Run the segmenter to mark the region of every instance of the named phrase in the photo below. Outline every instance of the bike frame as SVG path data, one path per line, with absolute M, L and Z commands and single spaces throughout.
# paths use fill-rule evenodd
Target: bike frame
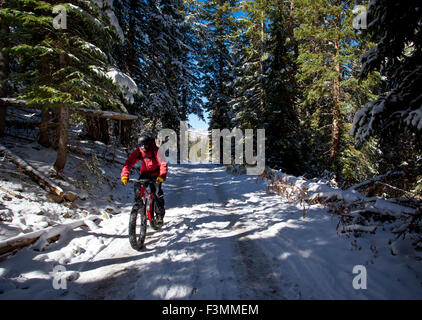
M 154 195 L 153 193 L 148 191 L 148 189 L 145 185 L 141 185 L 140 192 L 140 196 L 145 206 L 146 199 L 148 198 L 149 200 L 149 204 L 146 208 L 147 220 L 149 221 L 153 221 L 153 219 L 151 215 L 153 209 L 152 207 L 153 203 Z

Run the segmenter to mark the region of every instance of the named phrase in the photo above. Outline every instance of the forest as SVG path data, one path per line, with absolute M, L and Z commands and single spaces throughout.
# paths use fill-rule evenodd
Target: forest
M 409 0 L 0 0 L 0 300 L 18 299 L 63 300 L 81 299 L 192 300 L 337 300 L 422 299 L 422 2 Z M 144 305 L 159 317 L 164 315 L 163 304 Z M 198 128 L 194 120 L 200 118 L 207 128 Z M 138 179 L 145 171 L 150 179 L 145 183 Z M 139 136 L 146 132 L 156 135 L 156 149 L 153 137 Z M 270 313 L 259 306 L 260 317 Z
M 163 128 L 179 130 L 180 123 L 193 114 L 203 119 L 209 117 L 209 129 L 266 129 L 266 165 L 270 168 L 306 178 L 325 177 L 334 181 L 342 189 L 373 179 L 366 195 L 389 197 L 408 197 L 420 200 L 422 195 L 422 62 L 421 39 L 422 17 L 420 4 L 416 1 L 374 0 L 370 1 L 344 0 L 84 0 L 1 0 L 0 31 L 0 135 L 5 135 L 12 124 L 6 116 L 9 109 L 22 106 L 41 110 L 38 141 L 42 146 L 58 149 L 58 155 L 54 167 L 59 172 L 65 167 L 69 121 L 83 123 L 87 138 L 109 143 L 111 134 L 118 136 L 121 144 L 129 148 L 140 131 L 147 129 L 156 132 Z M 99 117 L 102 111 L 108 116 Z

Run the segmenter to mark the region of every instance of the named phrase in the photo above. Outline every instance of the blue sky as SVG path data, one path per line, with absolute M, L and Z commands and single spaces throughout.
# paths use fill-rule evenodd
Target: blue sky
M 205 122 L 200 119 L 195 115 L 189 115 L 188 120 L 189 124 L 194 128 L 197 129 L 208 130 L 209 125 L 208 122 L 209 121 L 208 116 L 206 113 L 205 116 L 207 122 Z

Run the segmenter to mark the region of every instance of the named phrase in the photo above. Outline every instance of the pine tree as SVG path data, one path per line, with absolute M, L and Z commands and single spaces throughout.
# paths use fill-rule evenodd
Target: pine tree
M 8 89 L 9 67 L 9 58 L 7 50 L 8 46 L 8 42 L 9 26 L 0 15 L 0 98 L 7 97 L 8 95 Z M 6 116 L 7 112 L 6 105 L 0 101 L 0 136 L 4 135 L 4 131 L 6 120 Z M 5 0 L 1 0 L 0 5 L 0 9 L 2 9 L 5 2 Z
M 333 164 L 337 160 L 339 148 L 340 128 L 340 105 L 341 101 L 340 92 L 341 63 L 340 59 L 341 41 L 341 31 L 342 10 L 341 1 L 327 1 L 323 0 L 315 1 L 302 0 L 297 2 L 296 18 L 301 22 L 300 27 L 296 28 L 295 34 L 300 43 L 300 50 L 298 58 L 299 69 L 298 82 L 304 85 L 302 106 L 308 108 L 317 105 L 317 110 L 309 112 L 320 117 L 313 117 L 317 121 L 311 124 L 317 129 L 321 128 L 330 128 L 324 132 L 323 136 L 331 136 L 329 151 L 329 158 Z
M 79 107 L 108 110 L 126 111 L 120 91 L 106 75 L 110 65 L 109 56 L 112 42 L 118 41 L 115 28 L 111 26 L 108 18 L 96 4 L 80 0 L 75 0 L 62 4 L 55 1 L 40 1 L 12 0 L 5 3 L 1 12 L 1 19 L 10 26 L 7 51 L 16 59 L 17 63 L 12 65 L 14 74 L 10 79 L 16 89 L 13 95 L 27 100 L 29 104 L 33 104 L 44 109 L 53 109 L 59 118 L 58 139 L 58 156 L 54 166 L 58 172 L 63 169 L 66 161 L 67 137 L 67 129 L 70 111 Z M 53 8 L 60 4 L 66 9 L 67 25 L 65 29 L 56 30 L 53 23 L 54 19 Z
M 353 29 L 353 10 L 355 1 L 328 0 L 311 1 L 307 0 L 300 0 L 295 2 L 295 10 L 294 15 L 300 25 L 295 30 L 295 36 L 299 42 L 298 71 L 297 80 L 301 87 L 302 96 L 301 101 L 302 118 L 305 119 L 305 130 L 311 138 L 306 143 L 311 146 L 313 155 L 310 159 L 310 166 L 317 170 L 330 169 L 337 173 L 337 178 L 340 179 L 344 165 L 346 155 L 344 151 L 351 148 L 352 141 L 347 135 L 350 123 L 358 104 L 371 96 L 371 88 L 375 87 L 376 76 L 366 83 L 358 83 L 355 76 L 360 67 L 359 62 L 360 55 L 365 46 L 359 32 Z M 325 162 L 329 162 L 329 167 L 321 165 Z M 354 149 L 352 153 L 358 153 Z
M 174 17 L 163 9 L 169 10 L 170 3 L 161 3 L 161 1 L 149 1 L 148 10 L 148 26 L 146 33 L 148 40 L 143 60 L 145 64 L 145 74 L 147 79 L 140 83 L 145 99 L 143 107 L 140 109 L 150 116 L 149 121 L 149 127 L 155 129 L 163 124 L 162 123 L 171 118 L 173 123 L 177 118 L 177 113 L 176 104 L 177 98 L 173 93 L 174 88 L 169 84 L 169 75 L 168 60 L 174 58 L 170 52 L 171 41 L 176 41 L 174 38 L 174 32 L 178 24 Z
M 195 66 L 192 60 L 194 54 L 192 46 L 195 46 L 195 40 L 193 31 L 189 24 L 185 21 L 188 7 L 180 0 L 168 0 L 162 2 L 162 11 L 165 19 L 164 27 L 162 32 L 167 44 L 168 51 L 164 57 L 164 69 L 166 76 L 166 88 L 169 93 L 170 102 L 175 109 L 176 115 L 169 114 L 165 116 L 162 122 L 166 128 L 175 128 L 179 126 L 179 121 L 186 121 L 188 114 L 196 109 L 195 103 L 199 101 L 192 96 L 195 92 L 194 88 L 198 86 L 198 75 L 196 75 Z M 170 119 L 175 118 L 172 122 L 167 121 L 164 119 Z M 188 91 L 192 88 L 192 92 Z
M 157 130 L 162 127 L 177 129 L 180 120 L 184 121 L 190 113 L 201 115 L 201 101 L 198 94 L 199 80 L 198 72 L 195 63 L 196 48 L 200 46 L 195 29 L 192 24 L 196 18 L 190 13 L 195 3 L 177 0 L 155 1 L 125 0 L 115 1 L 116 13 L 124 31 L 125 39 L 123 46 L 115 46 L 114 55 L 121 68 L 137 82 L 141 96 L 131 108 L 132 113 L 140 115 L 142 122 L 142 126 L 153 130 Z
M 422 6 L 419 1 L 370 1 L 368 12 L 368 32 L 371 39 L 377 44 L 362 56 L 363 66 L 360 79 L 368 79 L 374 69 L 382 74 L 384 81 L 384 87 L 381 95 L 365 105 L 356 115 L 352 132 L 360 145 L 374 137 L 378 138 L 382 155 L 380 166 L 381 173 L 393 170 L 404 170 L 406 176 L 400 187 L 408 191 L 419 183 L 416 188 L 421 192 L 422 165 L 420 161 L 422 154 L 422 116 L 421 107 L 422 97 L 421 93 L 422 81 L 422 42 L 421 38 Z
M 296 174 L 303 174 L 303 157 L 301 153 L 301 135 L 299 117 L 296 106 L 297 88 L 295 80 L 296 66 L 295 62 L 296 54 L 296 42 L 293 36 L 293 31 L 292 8 L 291 3 L 275 0 L 272 4 L 268 13 L 270 23 L 267 47 L 268 57 L 264 62 L 264 68 L 266 72 L 265 90 L 267 94 L 265 111 L 263 114 L 266 133 L 268 156 L 267 163 L 274 168 L 281 169 L 285 172 Z
M 203 74 L 202 80 L 203 86 L 203 95 L 206 99 L 204 109 L 210 113 L 210 128 L 217 129 L 231 128 L 233 115 L 230 110 L 230 104 L 233 94 L 231 84 L 233 80 L 233 60 L 231 56 L 230 48 L 233 43 L 233 36 L 236 29 L 233 13 L 236 4 L 235 0 L 226 1 L 220 0 L 213 0 L 201 3 L 201 20 L 207 25 L 207 30 L 202 39 L 203 43 L 202 57 L 200 64 L 201 70 Z
M 182 13 L 184 17 L 184 19 L 180 29 L 181 34 L 183 34 L 183 42 L 181 45 L 182 52 L 181 59 L 181 73 L 179 89 L 181 97 L 181 106 L 179 116 L 182 121 L 186 121 L 189 114 L 197 115 L 199 118 L 203 118 L 203 103 L 201 97 L 200 84 L 200 70 L 197 65 L 197 62 L 202 58 L 200 55 L 202 44 L 200 40 L 203 30 L 200 23 L 200 12 L 195 0 L 190 0 L 188 1 L 184 1 Z
M 239 17 L 238 20 L 239 28 L 233 50 L 235 73 L 235 79 L 233 83 L 234 97 L 231 104 L 235 115 L 234 124 L 241 128 L 266 129 L 266 162 L 273 168 L 282 169 L 287 172 L 300 173 L 300 162 L 298 122 L 295 110 L 295 85 L 291 80 L 294 79 L 294 56 L 291 52 L 291 45 L 293 41 L 288 42 L 290 21 L 290 5 L 278 0 L 246 0 L 241 2 Z
M 24 83 L 24 88 L 16 93 L 30 101 L 42 105 L 54 106 L 61 103 L 65 103 L 72 107 L 102 108 L 120 111 L 124 108 L 120 98 L 113 90 L 114 86 L 104 75 L 109 65 L 108 56 L 110 49 L 110 43 L 116 40 L 115 32 L 97 6 L 89 2 L 76 1 L 72 4 L 63 4 L 67 12 L 67 29 L 61 30 L 54 30 L 52 9 L 58 3 L 14 1 L 10 1 L 10 7 L 3 10 L 3 17 L 9 22 L 14 31 L 10 35 L 11 46 L 10 51 L 19 61 L 19 69 L 23 71 L 13 78 L 15 86 Z M 49 67 L 48 74 L 43 73 L 42 63 L 47 61 Z M 29 75 L 24 72 L 31 71 Z
M 235 73 L 236 77 L 233 83 L 234 98 L 232 102 L 236 125 L 242 128 L 257 128 L 258 124 L 262 123 L 262 114 L 266 108 L 266 97 L 265 86 L 266 74 L 264 68 L 264 61 L 267 55 L 266 49 L 266 45 L 268 34 L 267 26 L 268 0 L 244 0 L 240 2 L 240 9 L 244 17 L 238 18 L 239 28 L 233 50 L 233 56 L 236 57 L 235 63 Z
M 118 23 L 121 27 L 122 31 L 122 43 L 116 43 L 113 48 L 112 55 L 119 69 L 123 71 L 137 83 L 140 92 L 140 96 L 145 97 L 145 92 L 143 84 L 148 80 L 144 57 L 147 50 L 148 11 L 148 2 L 137 0 L 114 0 L 113 3 L 114 10 Z M 139 124 L 137 125 L 131 121 L 124 121 L 119 124 L 120 130 L 120 142 L 125 146 L 129 148 L 136 137 Z M 140 116 L 143 115 L 141 122 L 145 116 L 145 111 L 141 109 L 142 99 L 137 95 L 133 104 L 127 105 L 128 113 Z
M 391 1 L 371 1 L 368 11 L 368 18 L 370 22 L 368 31 L 377 45 L 364 54 L 362 58 L 363 66 L 361 74 L 362 79 L 367 77 L 372 70 L 379 70 L 385 78 L 385 93 L 375 100 L 370 102 L 356 115 L 354 131 L 360 143 L 372 135 L 379 135 L 388 134 L 398 129 L 408 128 L 419 135 L 422 130 L 422 116 L 420 112 L 421 98 L 420 91 L 422 80 L 422 56 L 421 23 L 422 19 L 421 12 L 421 3 L 410 1 L 395 2 Z

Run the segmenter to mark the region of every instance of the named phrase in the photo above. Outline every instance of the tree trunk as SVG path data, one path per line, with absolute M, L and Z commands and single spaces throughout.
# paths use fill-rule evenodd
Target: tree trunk
M 56 163 L 59 164 L 57 161 L 59 158 L 63 159 L 63 153 L 59 154 L 59 149 L 63 150 L 63 146 L 59 146 L 60 144 L 60 139 L 64 136 L 63 128 L 63 124 L 67 125 L 66 126 L 66 145 L 67 143 L 67 136 L 68 132 L 67 132 L 69 113 L 62 115 L 62 109 L 65 105 L 60 105 L 60 106 L 53 108 L 52 112 L 53 116 L 53 120 L 56 125 L 56 133 L 52 144 L 53 148 L 58 150 L 58 152 Z M 60 68 L 64 68 L 66 65 L 66 58 L 64 54 L 60 54 L 59 58 L 59 62 Z M 64 160 L 63 169 L 66 159 L 66 154 L 64 154 Z M 63 120 L 64 117 L 67 120 Z
M 179 114 L 180 118 L 180 121 L 187 121 L 187 116 L 188 110 L 187 101 L 188 89 L 183 81 L 182 79 L 182 88 L 181 93 L 182 91 L 181 106 Z M 183 79 L 186 79 L 186 71 L 184 68 L 182 73 L 183 75 Z
M 41 111 L 41 123 L 39 128 L 40 132 L 39 139 L 39 144 L 45 147 L 50 147 L 49 130 L 49 126 L 50 116 L 49 111 L 47 108 L 43 107 Z M 50 76 L 50 68 L 48 58 L 45 56 L 41 57 L 42 69 L 43 76 L 49 80 Z
M 333 110 L 332 129 L 332 133 L 330 151 L 330 161 L 332 165 L 336 166 L 335 162 L 336 162 L 338 155 L 339 151 L 340 135 L 340 113 L 341 95 L 340 91 L 341 73 L 341 67 L 339 59 L 340 55 L 340 40 L 335 42 L 335 54 L 334 58 L 335 68 L 335 77 L 333 81 Z M 340 19 L 337 20 L 338 27 L 340 27 Z
M 120 140 L 123 145 L 127 147 L 129 147 L 131 143 L 132 122 L 133 121 L 122 121 L 121 124 L 121 135 Z
M 43 146 L 49 148 L 51 145 L 49 137 L 49 129 L 50 113 L 48 109 L 44 108 L 41 111 L 41 123 L 39 127 L 40 132 L 39 139 L 38 143 Z
M 59 125 L 57 131 L 58 137 L 57 142 L 58 140 L 57 158 L 54 167 L 57 172 L 61 172 L 64 168 L 66 163 L 67 155 L 68 134 L 69 120 L 69 111 L 68 106 L 63 104 L 59 108 L 58 112 L 59 120 Z
M 8 84 L 7 84 L 9 73 L 9 63 L 8 54 L 2 50 L 7 47 L 7 40 L 0 43 L 0 97 L 7 97 L 8 93 Z M 5 103 L 0 102 L 0 136 L 4 135 L 5 123 L 6 125 L 7 106 Z M 0 20 L 0 34 L 6 35 L 6 37 L 9 32 L 9 27 Z M 3 1 L 0 2 L 3 4 Z
M 86 119 L 85 129 L 87 133 L 87 138 L 90 140 L 95 141 L 99 140 L 99 135 L 100 137 L 98 123 L 97 124 L 97 119 L 94 115 L 90 114 L 87 114 L 85 119 Z
M 136 14 L 136 0 L 130 0 L 129 6 L 130 6 L 129 18 L 128 35 L 126 40 L 127 42 L 127 55 L 126 59 L 125 72 L 128 76 L 132 77 L 132 74 L 135 63 L 135 51 L 134 47 L 136 28 L 135 16 Z
M 120 136 L 121 120 L 113 120 L 113 136 L 117 137 L 116 138 Z
M 46 229 L 39 230 L 35 231 L 25 234 L 18 235 L 14 237 L 4 240 L 0 240 L 0 255 L 20 249 L 30 245 L 34 243 L 42 237 L 43 237 L 44 242 L 40 243 L 41 249 L 47 240 L 56 240 L 58 235 L 59 236 L 68 232 L 68 231 L 85 225 L 92 229 L 93 225 L 93 222 L 100 219 L 98 216 L 91 216 L 86 219 L 74 221 L 69 223 L 58 225 L 53 226 Z
M 106 118 L 102 118 L 102 117 L 98 119 L 99 123 L 100 133 L 100 141 L 107 145 L 110 143 L 109 128 L 108 123 Z
M 288 34 L 290 41 L 290 43 L 292 44 L 288 45 L 293 47 L 293 55 L 292 70 L 291 74 L 294 75 L 289 77 L 289 78 L 292 83 L 292 88 L 297 88 L 297 79 L 295 75 L 297 74 L 297 63 L 299 55 L 299 49 L 298 42 L 295 37 L 294 34 L 294 13 L 295 11 L 294 0 L 291 0 L 290 5 L 289 17 Z
M 333 85 L 333 98 L 334 102 L 333 109 L 332 130 L 332 134 L 330 152 L 330 159 L 333 164 L 337 158 L 339 150 L 340 134 L 340 82 L 338 78 L 335 78 Z M 337 66 L 336 69 L 337 72 Z
M 2 101 L 0 101 L 0 136 L 3 136 L 4 134 L 5 127 L 6 123 L 7 107 L 5 103 Z
M 291 0 L 290 5 L 289 20 L 288 31 L 289 37 L 291 41 L 293 44 L 294 60 L 296 61 L 299 55 L 299 50 L 298 43 L 295 38 L 294 35 L 294 19 L 293 17 L 295 9 L 294 4 L 294 0 Z
M 86 124 L 85 129 L 87 132 L 87 138 L 93 141 L 100 141 L 108 145 L 110 141 L 109 130 L 107 119 L 105 117 L 97 116 L 93 115 L 95 114 L 87 114 L 86 117 Z
M 60 108 L 58 107 L 56 107 L 52 109 L 52 120 L 55 125 L 55 134 L 53 137 L 51 145 L 54 149 L 57 149 L 58 147 L 59 130 L 60 124 Z
M 262 15 L 260 23 L 260 60 L 259 65 L 260 71 L 260 75 L 263 76 L 264 74 L 263 60 L 265 43 L 264 44 L 265 39 L 264 26 L 264 20 L 265 18 L 263 12 Z M 260 111 L 263 112 L 265 111 L 265 100 L 266 94 L 264 86 L 265 85 L 261 82 L 260 87 L 261 85 L 260 92 Z

